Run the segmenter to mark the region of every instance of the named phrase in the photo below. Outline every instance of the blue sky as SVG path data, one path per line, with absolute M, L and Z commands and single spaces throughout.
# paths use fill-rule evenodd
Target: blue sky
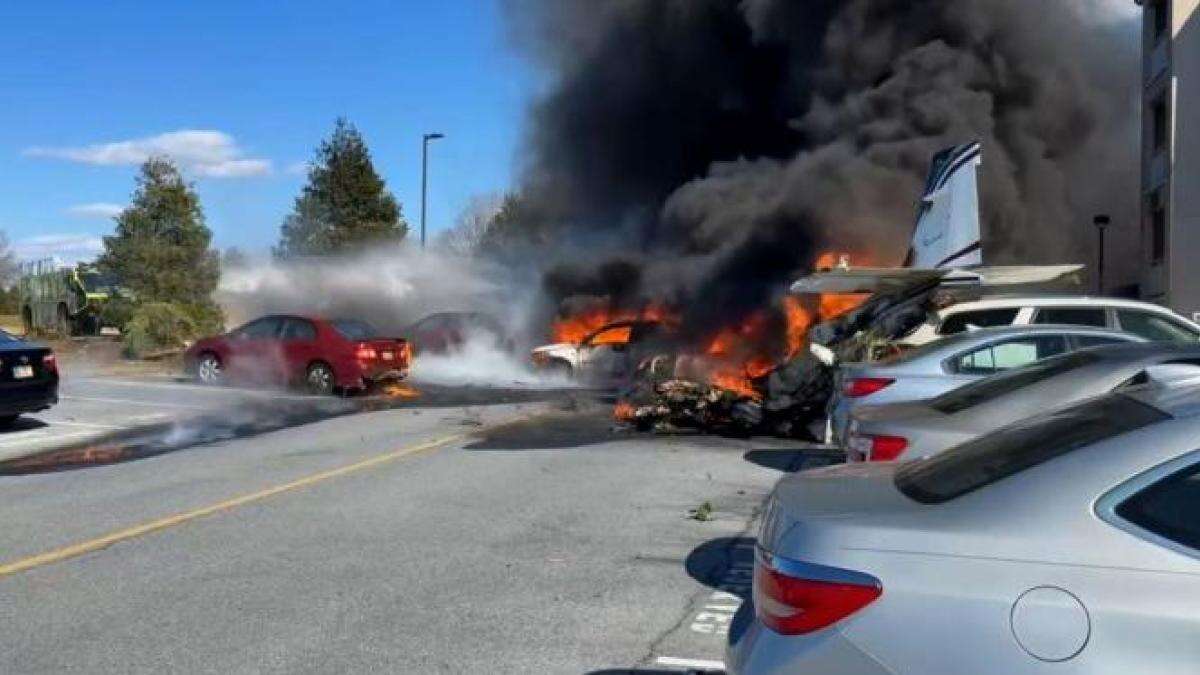
M 0 226 L 25 258 L 53 251 L 70 258 L 95 246 L 96 238 L 111 231 L 111 219 L 102 213 L 129 200 L 138 157 L 155 150 L 175 154 L 198 189 L 217 246 L 264 251 L 276 241 L 280 223 L 305 179 L 299 168 L 342 114 L 363 131 L 378 167 L 414 228 L 419 220 L 420 134 L 434 130 L 448 135 L 431 148 L 430 229 L 447 226 L 473 195 L 505 190 L 514 182 L 526 106 L 536 84 L 531 67 L 510 48 L 501 12 L 494 0 L 406 0 L 332 3 L 291 0 L 285 3 L 209 2 L 186 3 L 104 2 L 12 3 L 0 25 L 0 86 L 6 94 L 0 117 Z

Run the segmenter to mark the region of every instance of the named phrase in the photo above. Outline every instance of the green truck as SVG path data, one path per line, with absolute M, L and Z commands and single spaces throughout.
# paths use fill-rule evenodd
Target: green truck
M 73 267 L 63 265 L 52 258 L 22 264 L 19 284 L 20 312 L 26 335 L 54 333 L 61 337 L 79 335 L 116 334 L 115 328 L 103 325 L 102 316 L 104 306 L 122 293 L 116 280 L 100 272 L 94 265 L 82 264 Z

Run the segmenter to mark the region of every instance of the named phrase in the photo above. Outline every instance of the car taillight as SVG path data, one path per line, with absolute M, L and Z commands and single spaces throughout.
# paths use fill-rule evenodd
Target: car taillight
M 363 344 L 364 345 L 359 345 L 356 351 L 356 358 L 360 361 L 373 361 L 378 359 L 378 353 L 373 347 Z
M 885 435 L 870 436 L 870 451 L 868 457 L 869 461 L 878 462 L 886 462 L 896 460 L 904 451 L 908 445 L 907 438 Z
M 906 438 L 896 436 L 861 434 L 852 432 L 846 444 L 848 449 L 856 452 L 859 461 L 865 460 L 879 462 L 895 461 L 907 448 L 908 442 Z
M 758 618 L 767 628 L 784 635 L 801 635 L 824 629 L 864 608 L 882 595 L 882 586 L 878 580 L 866 574 L 843 569 L 780 559 L 760 550 L 756 558 L 753 586 L 754 609 Z
M 56 355 L 52 354 L 47 354 L 43 356 L 42 365 L 49 372 L 57 373 L 58 371 Z
M 871 395 L 893 384 L 896 380 L 889 378 L 853 378 L 845 382 L 843 389 L 844 394 L 848 397 L 853 398 L 859 398 Z

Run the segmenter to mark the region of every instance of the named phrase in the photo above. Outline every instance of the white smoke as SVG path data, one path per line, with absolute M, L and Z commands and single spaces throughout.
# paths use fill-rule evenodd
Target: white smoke
M 231 327 L 265 314 L 279 313 L 364 320 L 387 334 L 402 336 L 404 329 L 430 313 L 450 311 L 476 311 L 494 317 L 520 345 L 524 343 L 534 293 L 514 279 L 511 272 L 477 258 L 403 244 L 358 254 L 288 260 L 260 259 L 223 270 L 216 296 Z
M 524 352 L 514 352 L 498 343 L 494 336 L 478 330 L 465 336 L 463 344 L 444 353 L 434 354 L 418 354 L 411 369 L 411 376 L 414 382 L 459 386 L 478 386 L 512 388 L 555 388 L 572 385 L 564 376 L 534 371 L 528 358 L 522 358 Z
M 407 338 L 410 326 L 428 315 L 443 312 L 478 312 L 492 317 L 505 333 L 499 337 L 480 330 L 464 336 L 465 342 L 446 353 L 419 353 L 411 369 L 414 381 L 434 384 L 532 388 L 565 386 L 570 383 L 533 370 L 527 353 L 534 340 L 528 334 L 537 325 L 530 319 L 537 293 L 525 282 L 515 279 L 511 272 L 481 259 L 441 249 L 422 250 L 406 244 L 354 255 L 292 260 L 258 259 L 223 270 L 216 296 L 232 327 L 266 314 L 295 314 L 327 318 L 364 319 L 385 335 Z

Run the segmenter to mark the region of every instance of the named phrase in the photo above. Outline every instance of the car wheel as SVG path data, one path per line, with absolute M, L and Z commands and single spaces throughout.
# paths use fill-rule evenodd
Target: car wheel
M 574 370 L 570 363 L 566 361 L 558 359 L 554 359 L 545 365 L 545 371 L 553 377 L 566 380 L 572 379 L 574 375 Z
M 334 394 L 335 384 L 335 378 L 332 369 L 326 363 L 314 363 L 308 369 L 305 382 L 308 392 L 313 395 L 328 396 Z
M 197 363 L 196 372 L 196 377 L 201 383 L 211 385 L 219 384 L 222 378 L 223 368 L 220 360 L 215 354 L 209 353 L 204 353 L 200 357 Z

